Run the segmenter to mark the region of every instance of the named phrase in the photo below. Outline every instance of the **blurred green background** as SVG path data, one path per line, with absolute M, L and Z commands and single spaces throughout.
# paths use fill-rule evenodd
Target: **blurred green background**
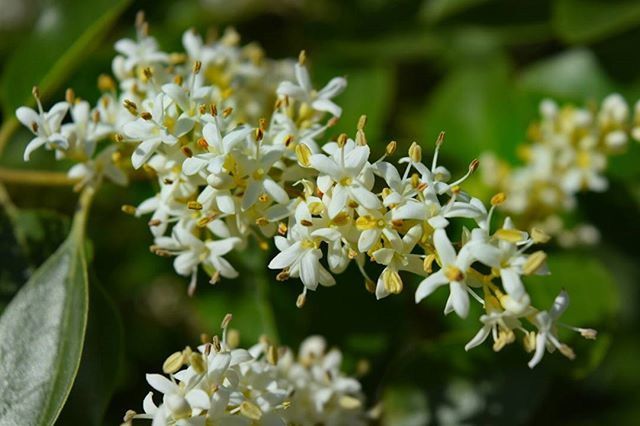
M 295 347 L 306 335 L 320 333 L 344 351 L 347 371 L 355 372 L 365 359 L 370 367 L 361 378 L 370 404 L 385 403 L 384 424 L 401 425 L 442 424 L 637 424 L 640 420 L 640 333 L 638 325 L 640 148 L 633 140 L 626 153 L 611 160 L 608 193 L 580 195 L 579 217 L 598 226 L 603 239 L 595 248 L 564 250 L 550 246 L 552 277 L 529 284 L 535 303 L 546 307 L 562 287 L 573 296 L 566 322 L 600 330 L 597 342 L 585 342 L 575 335 L 564 335 L 579 357 L 573 362 L 551 354 L 532 372 L 526 366 L 528 356 L 517 343 L 495 355 L 488 344 L 467 354 L 463 347 L 479 327 L 477 311 L 465 321 L 441 314 L 445 294 L 438 293 L 418 307 L 413 303 L 414 282 L 408 283 L 403 294 L 378 301 L 367 292 L 355 267 L 338 278 L 339 285 L 311 294 L 302 310 L 295 309 L 295 298 L 301 287 L 297 281 L 276 282 L 272 270 L 224 281 L 214 288 L 201 283 L 193 299 L 186 295 L 186 282 L 173 272 L 170 260 L 156 257 L 147 250 L 152 241 L 145 222 L 120 213 L 121 204 L 137 204 L 154 192 L 149 182 L 139 181 L 124 189 L 106 185 L 97 197 L 90 220 L 92 269 L 89 330 L 81 370 L 60 424 L 118 424 L 127 408 L 139 410 L 148 388 L 143 373 L 159 371 L 166 356 L 184 346 L 197 344 L 200 332 L 215 332 L 224 313 L 232 312 L 244 346 L 251 345 L 263 332 L 264 296 L 270 301 L 282 343 Z M 537 103 L 544 97 L 580 104 L 600 101 L 608 92 L 619 91 L 632 105 L 640 96 L 640 1 L 557 0 L 397 0 L 202 0 L 198 1 L 62 0 L 0 0 L 0 99 L 4 132 L 11 132 L 14 108 L 30 101 L 31 85 L 39 84 L 47 104 L 62 98 L 67 87 L 91 102 L 98 98 L 97 75 L 110 72 L 114 41 L 132 36 L 135 12 L 145 10 L 153 34 L 166 52 L 180 50 L 181 33 L 192 26 L 204 33 L 210 28 L 237 27 L 245 42 L 258 41 L 272 58 L 293 57 L 306 48 L 317 85 L 334 75 L 347 75 L 349 88 L 338 100 L 346 112 L 331 133 L 354 132 L 359 114 L 368 114 L 367 139 L 379 154 L 389 140 L 396 139 L 405 150 L 414 139 L 429 148 L 441 129 L 448 133 L 442 163 L 459 173 L 481 152 L 489 149 L 514 162 L 516 145 L 525 140 L 528 124 L 537 118 Z M 0 223 L 0 309 L 65 237 L 76 196 L 68 187 L 41 187 L 9 184 Z M 55 162 L 49 153 L 37 152 L 29 164 L 22 163 L 22 152 L 30 134 L 21 129 L 12 136 L 0 160 L 0 167 L 17 169 L 66 170 L 69 164 Z M 266 265 L 269 254 L 253 250 L 230 259 L 248 271 Z M 267 280 L 267 295 L 256 291 L 258 280 Z M 478 181 L 472 189 L 484 193 Z

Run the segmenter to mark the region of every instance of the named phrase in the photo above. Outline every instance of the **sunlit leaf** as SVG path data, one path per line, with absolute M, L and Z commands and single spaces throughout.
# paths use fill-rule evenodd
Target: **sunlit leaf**
M 565 40 L 572 43 L 591 42 L 626 30 L 640 24 L 640 2 L 633 0 L 608 1 L 604 0 L 559 0 L 554 2 L 553 15 L 553 23 L 557 33 Z
M 519 81 L 522 88 L 537 95 L 547 96 L 561 100 L 585 101 L 594 99 L 598 100 L 612 92 L 613 84 L 600 66 L 594 54 L 587 49 L 576 49 L 563 52 L 554 57 L 543 60 L 530 66 L 522 72 Z

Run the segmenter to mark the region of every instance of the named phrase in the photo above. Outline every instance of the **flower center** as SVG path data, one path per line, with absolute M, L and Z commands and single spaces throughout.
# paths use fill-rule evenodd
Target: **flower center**
M 450 282 L 451 281 L 461 281 L 464 279 L 464 275 L 462 271 L 457 267 L 454 265 L 446 265 L 444 268 L 444 274 Z

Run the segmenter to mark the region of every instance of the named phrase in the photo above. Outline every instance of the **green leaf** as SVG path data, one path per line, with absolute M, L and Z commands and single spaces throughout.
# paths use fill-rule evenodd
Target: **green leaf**
M 620 0 L 616 1 L 598 0 L 559 0 L 554 3 L 552 21 L 556 31 L 561 38 L 570 43 L 581 43 L 595 41 L 624 31 L 637 26 L 640 22 L 640 2 L 633 0 Z
M 570 305 L 562 318 L 563 322 L 581 327 L 589 327 L 596 326 L 610 320 L 617 311 L 619 306 L 618 288 L 611 274 L 598 258 L 582 253 L 563 252 L 563 253 L 549 253 L 548 265 L 552 275 L 546 276 L 531 276 L 525 283 L 532 298 L 534 306 L 544 309 L 550 308 L 555 298 L 563 288 L 568 292 L 570 299 Z
M 514 158 L 515 145 L 521 141 L 527 128 L 527 117 L 531 115 L 524 112 L 527 106 L 515 91 L 509 77 L 511 70 L 509 63 L 500 56 L 495 56 L 484 61 L 459 67 L 450 72 L 431 95 L 422 118 L 424 132 L 421 141 L 423 149 L 428 148 L 426 152 L 431 153 L 433 145 L 440 131 L 446 131 L 447 139 L 442 152 L 445 157 L 454 156 L 461 161 L 468 162 L 477 157 L 484 151 L 490 150 L 506 158 Z
M 81 62 L 129 4 L 129 0 L 103 0 L 85 1 L 64 0 L 48 3 L 33 31 L 16 47 L 15 52 L 8 60 L 0 85 L 3 96 L 3 109 L 5 117 L 13 117 L 15 109 L 24 104 L 32 104 L 31 89 L 32 85 L 39 85 L 41 93 L 45 98 L 62 85 L 64 80 L 73 69 L 82 63 Z
M 109 296 L 98 282 L 95 275 L 91 274 L 89 286 L 91 305 L 89 315 L 85 342 L 79 371 L 68 399 L 59 419 L 59 424 L 78 424 L 98 426 L 104 424 L 104 416 L 109 402 L 118 382 L 123 353 L 123 328 L 119 312 Z
M 613 84 L 600 65 L 594 54 L 586 49 L 572 49 L 534 64 L 523 71 L 519 80 L 521 88 L 534 94 L 567 100 L 582 101 L 593 99 L 600 99 L 613 91 Z
M 84 245 L 84 227 L 88 208 L 93 192 L 85 191 L 81 197 L 81 205 L 75 219 L 71 234 L 60 247 L 31 277 L 7 307 L 0 319 L 0 374 L 3 382 L 3 391 L 0 395 L 0 424 L 49 425 L 55 422 L 68 396 L 79 367 L 87 321 L 88 301 L 88 284 Z

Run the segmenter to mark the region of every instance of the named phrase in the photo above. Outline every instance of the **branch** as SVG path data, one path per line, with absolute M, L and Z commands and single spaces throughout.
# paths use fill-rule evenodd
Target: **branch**
M 21 170 L 9 169 L 0 167 L 0 182 L 16 184 L 34 185 L 53 186 L 67 186 L 74 185 L 79 180 L 70 178 L 65 173 L 59 172 Z

